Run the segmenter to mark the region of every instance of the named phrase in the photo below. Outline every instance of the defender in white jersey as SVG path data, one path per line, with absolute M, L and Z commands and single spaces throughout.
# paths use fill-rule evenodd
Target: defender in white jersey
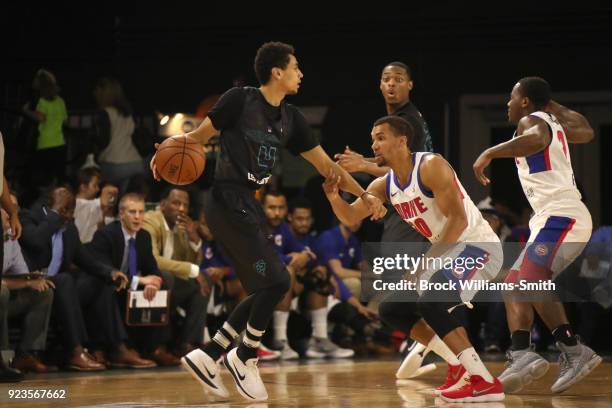
M 498 401 L 504 399 L 503 386 L 486 368 L 469 341 L 466 331 L 448 311 L 472 298 L 475 292 L 462 291 L 460 283 L 478 278 L 493 279 L 499 271 L 502 263 L 502 253 L 499 239 L 481 215 L 461 185 L 452 168 L 439 154 L 411 153 L 409 147 L 413 132 L 411 126 L 405 119 L 395 116 L 386 116 L 375 122 L 372 132 L 372 147 L 378 164 L 391 167 L 388 174 L 373 181 L 365 193 L 392 203 L 401 217 L 434 244 L 425 256 L 431 258 L 481 260 L 479 266 L 472 265 L 471 269 L 445 266 L 439 269 L 417 271 L 417 279 L 426 283 L 458 287 L 443 292 L 432 289 L 406 292 L 406 296 L 414 296 L 412 301 L 404 300 L 406 308 L 413 308 L 406 316 L 411 320 L 407 330 L 412 338 L 431 349 L 457 368 L 452 374 L 458 378 L 467 377 L 466 381 L 457 382 L 451 387 L 438 389 L 441 398 L 447 401 L 466 402 Z M 340 197 L 338 189 L 339 179 L 330 173 L 323 187 L 335 213 L 342 222 L 355 223 L 370 215 L 370 211 L 359 197 L 350 205 Z M 427 334 L 432 328 L 435 333 Z
M 505 157 L 515 158 L 521 184 L 534 212 L 529 224 L 530 236 L 527 244 L 506 278 L 506 282 L 552 280 L 580 255 L 591 235 L 592 223 L 589 211 L 581 201 L 581 196 L 575 184 L 568 143 L 587 143 L 593 139 L 593 131 L 583 116 L 562 106 L 551 100 L 549 84 L 540 77 L 522 78 L 514 87 L 508 105 L 509 122 L 517 125 L 517 130 L 511 140 L 488 149 L 480 155 L 473 166 L 477 179 L 485 186 L 491 182 L 484 174 L 484 170 L 493 159 Z M 512 349 L 508 352 L 509 364 L 500 377 L 507 391 L 511 393 L 517 392 L 532 381 L 543 376 L 548 370 L 548 362 L 534 352 L 530 340 L 530 332 L 533 322 L 535 309 L 552 332 L 561 352 L 559 377 L 551 388 L 551 392 L 562 392 L 584 377 L 601 362 L 601 358 L 592 350 L 579 342 L 568 322 L 563 305 L 553 293 L 538 293 L 538 302 L 520 302 L 509 296 L 505 297 L 506 310 L 512 339 Z

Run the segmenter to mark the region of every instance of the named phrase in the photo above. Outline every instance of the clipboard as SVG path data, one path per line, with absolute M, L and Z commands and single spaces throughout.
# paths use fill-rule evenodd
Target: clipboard
M 133 291 L 128 289 L 126 299 L 126 309 L 125 321 L 127 326 L 163 326 L 167 325 L 169 321 L 170 299 L 170 291 L 166 290 L 158 290 L 153 300 L 149 301 L 144 298 L 144 290 Z

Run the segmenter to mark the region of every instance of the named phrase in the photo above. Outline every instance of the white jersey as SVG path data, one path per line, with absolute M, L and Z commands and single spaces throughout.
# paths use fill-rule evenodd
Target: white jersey
M 403 220 L 409 224 L 432 243 L 438 242 L 447 220 L 436 204 L 433 193 L 422 184 L 419 170 L 423 157 L 433 153 L 423 152 L 414 152 L 412 155 L 414 166 L 406 184 L 402 187 L 391 169 L 387 175 L 386 186 L 388 199 Z M 458 241 L 475 243 L 480 242 L 499 242 L 498 238 L 468 195 L 455 174 L 454 182 L 463 201 L 465 212 L 467 216 L 468 225 L 460 237 Z
M 539 111 L 530 114 L 544 120 L 549 126 L 551 133 L 551 142 L 545 149 L 530 156 L 515 159 L 521 184 L 525 194 L 532 208 L 536 214 L 540 213 L 545 207 L 553 205 L 557 201 L 567 199 L 580 200 L 581 196 L 576 186 L 571 162 L 570 153 L 564 129 L 552 114 Z

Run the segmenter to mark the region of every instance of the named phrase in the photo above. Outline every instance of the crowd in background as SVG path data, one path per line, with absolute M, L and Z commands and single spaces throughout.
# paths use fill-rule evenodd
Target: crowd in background
M 185 188 L 154 182 L 147 168 L 151 153 L 142 141 L 152 137 L 137 126 L 132 109 L 118 81 L 109 77 L 99 80 L 92 93 L 99 107 L 85 145 L 88 163 L 72 172 L 67 164 L 67 143 L 65 132 L 69 113 L 53 73 L 40 69 L 33 80 L 33 94 L 15 123 L 16 144 L 6 153 L 13 156 L 6 173 L 19 209 L 24 232 L 18 241 L 11 240 L 8 219 L 3 213 L 4 247 L 3 283 L 0 298 L 0 350 L 15 350 L 12 366 L 23 371 L 50 372 L 63 368 L 81 371 L 97 371 L 117 367 L 143 368 L 178 365 L 180 357 L 209 340 L 208 333 L 214 333 L 232 308 L 247 295 L 208 228 L 200 204 L 208 186 L 201 182 Z M 381 225 L 368 221 L 357 225 L 345 225 L 333 220 L 323 195 L 314 188 L 292 189 L 285 194 L 278 179 L 258 194 L 270 227 L 271 237 L 292 277 L 291 289 L 277 308 L 258 356 L 263 360 L 306 358 L 350 358 L 356 355 L 376 355 L 396 353 L 407 334 L 391 330 L 378 318 L 376 301 L 364 302 L 361 297 L 362 242 L 380 240 Z M 606 347 L 596 336 L 612 297 L 609 272 L 612 255 L 609 246 L 592 244 L 575 263 L 570 284 L 581 288 L 589 302 L 566 304 L 584 342 L 598 348 Z M 509 341 L 502 297 L 498 302 L 476 302 L 476 314 L 457 310 L 475 345 L 486 352 L 504 352 Z M 504 242 L 525 242 L 528 237 L 529 210 L 518 214 L 510 209 L 510 204 L 487 199 L 478 204 L 485 218 Z M 126 314 L 128 290 L 141 290 L 145 298 L 151 300 L 161 291 L 170 291 L 167 324 L 155 326 L 132 325 Z M 531 336 L 541 349 L 553 344 L 543 325 L 536 325 Z M 604 244 L 612 241 L 612 227 L 602 226 L 594 232 L 592 242 Z M 214 157 L 208 161 L 206 173 L 214 172 Z M 316 185 L 321 179 L 315 178 L 309 184 Z

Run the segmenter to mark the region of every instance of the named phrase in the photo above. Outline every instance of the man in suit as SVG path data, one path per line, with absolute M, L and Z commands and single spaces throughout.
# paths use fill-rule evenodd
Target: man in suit
M 79 371 L 93 371 L 106 369 L 105 361 L 98 361 L 82 347 L 88 340 L 87 326 L 82 311 L 85 308 L 94 312 L 87 318 L 90 325 L 96 327 L 101 322 L 111 321 L 117 317 L 113 312 L 96 306 L 105 302 L 117 287 L 125 287 L 127 280 L 125 274 L 99 261 L 81 244 L 74 220 L 75 197 L 71 190 L 65 187 L 57 187 L 50 192 L 45 205 L 33 211 L 21 210 L 21 217 L 23 221 L 23 232 L 20 242 L 30 270 L 47 271 L 47 278 L 54 284 L 54 311 L 55 319 L 63 328 L 59 331 L 64 337 L 64 345 L 70 353 L 67 368 Z M 118 366 L 127 366 L 138 368 L 153 363 L 142 359 L 123 345 L 116 353 L 113 361 Z M 72 268 L 74 263 L 79 269 Z
M 177 353 L 182 356 L 199 345 L 203 343 L 203 334 L 206 321 L 206 308 L 209 300 L 210 288 L 205 272 L 200 273 L 201 253 L 202 241 L 197 231 L 197 224 L 188 215 L 190 203 L 189 193 L 183 188 L 172 186 L 163 192 L 159 211 L 150 211 L 145 214 L 143 227 L 151 236 L 153 254 L 164 279 L 172 289 L 171 306 L 171 312 L 173 316 L 177 307 L 182 307 L 186 312 L 186 320 L 174 340 Z
M 0 207 L 4 209 L 9 216 L 9 223 L 13 234 L 11 238 L 14 240 L 19 239 L 22 231 L 22 227 L 18 215 L 18 209 L 10 199 L 10 191 L 8 187 L 8 184 L 4 176 L 4 147 L 2 135 L 0 131 Z M 18 382 L 23 380 L 23 374 L 18 370 L 6 366 L 0 352 L 0 382 Z M 0 245 L 0 261 L 3 261 L 3 246 Z M 0 289 L 2 284 L 2 273 L 0 270 Z M 2 226 L 0 222 L 0 233 L 3 233 Z
M 160 274 L 152 249 L 151 237 L 147 231 L 142 229 L 144 216 L 144 199 L 139 194 L 129 193 L 122 197 L 119 203 L 119 220 L 97 230 L 91 243 L 91 249 L 98 259 L 107 266 L 123 271 L 128 277 L 128 288 L 132 290 L 143 289 L 146 300 L 152 300 L 162 287 L 167 288 Z M 167 328 L 153 327 L 128 327 L 127 331 L 130 338 L 149 354 L 150 358 L 160 365 L 168 366 L 179 364 L 179 360 L 174 356 L 166 351 L 162 345 L 169 339 Z M 104 332 L 113 334 L 109 341 L 116 344 L 123 339 L 116 335 L 126 328 L 122 321 L 118 328 L 114 325 L 109 326 Z M 112 294 L 116 297 L 112 304 L 117 305 L 125 312 L 127 291 L 121 290 Z
M 57 367 L 44 364 L 40 358 L 40 354 L 46 347 L 47 334 L 53 299 L 53 283 L 45 279 L 26 279 L 31 275 L 23 257 L 18 241 L 10 239 L 11 231 L 8 215 L 2 208 L 2 223 L 4 230 L 4 261 L 2 265 L 2 272 L 4 276 L 0 290 L 0 346 L 3 350 L 9 347 L 8 332 L 8 320 L 20 317 L 21 337 L 11 366 L 25 372 L 30 371 L 40 373 L 57 371 Z M 11 194 L 11 200 L 17 205 L 16 197 Z

